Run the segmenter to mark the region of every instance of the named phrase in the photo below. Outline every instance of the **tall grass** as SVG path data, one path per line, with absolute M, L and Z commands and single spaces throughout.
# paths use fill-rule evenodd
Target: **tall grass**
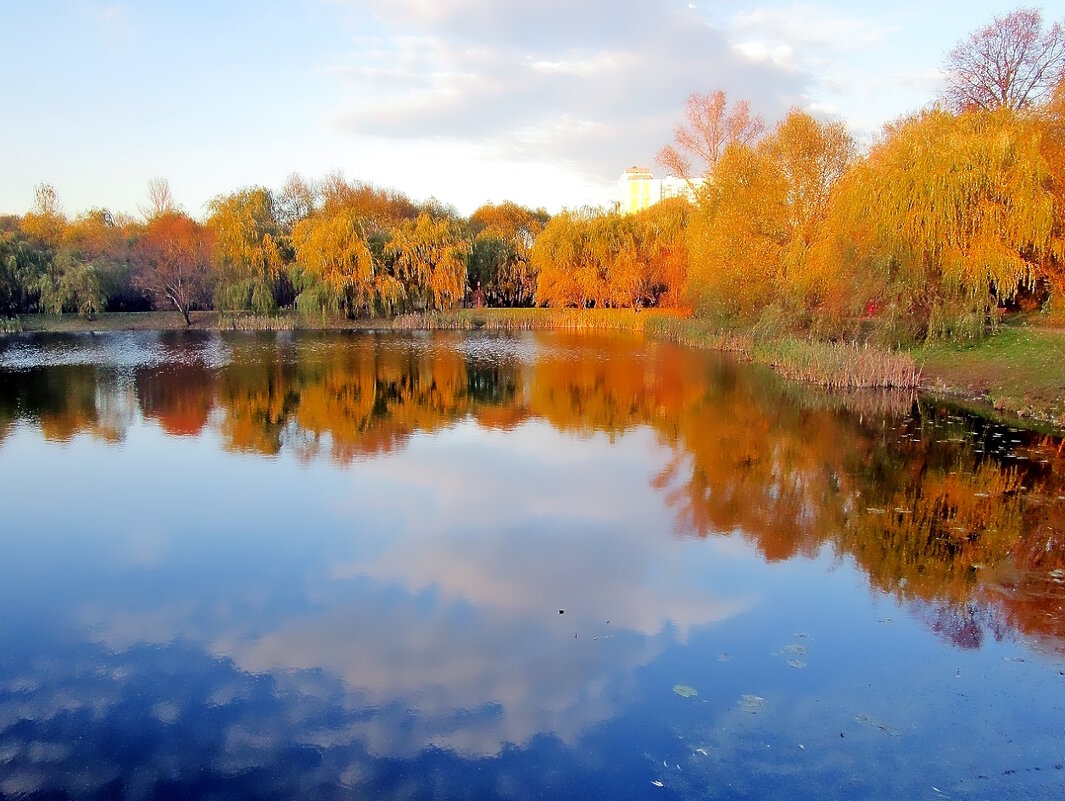
M 907 389 L 919 386 L 922 372 L 911 354 L 904 352 L 894 351 L 866 344 L 821 342 L 809 340 L 782 339 L 757 343 L 752 352 L 753 359 L 769 366 L 784 377 L 833 389 L 851 390 L 880 388 L 891 389 Z
M 517 308 L 509 309 L 462 309 L 424 314 L 403 315 L 393 320 L 393 329 L 451 329 L 470 330 L 482 328 L 492 330 L 561 330 L 584 331 L 620 331 L 643 332 L 651 320 L 680 319 L 685 313 L 672 310 L 646 310 L 638 312 L 628 309 Z

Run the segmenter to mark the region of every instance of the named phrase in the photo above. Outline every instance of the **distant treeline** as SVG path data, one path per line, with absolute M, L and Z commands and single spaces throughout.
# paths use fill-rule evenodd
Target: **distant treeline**
M 672 144 L 658 155 L 664 167 L 691 180 L 693 201 L 674 197 L 632 216 L 601 209 L 567 210 L 555 216 L 508 202 L 483 206 L 467 218 L 437 201 L 416 204 L 403 194 L 331 175 L 315 183 L 293 174 L 279 192 L 256 186 L 214 198 L 204 221 L 194 219 L 177 207 L 164 180 L 149 183 L 149 201 L 138 220 L 99 209 L 66 219 L 51 185 L 39 185 L 31 213 L 0 218 L 0 314 L 177 308 L 186 315 L 197 307 L 268 314 L 287 308 L 353 317 L 450 308 L 465 304 L 594 308 L 689 307 L 728 326 L 774 333 L 789 331 L 827 339 L 869 337 L 892 343 L 977 337 L 994 326 L 1000 309 L 1024 304 L 1065 322 L 1065 34 L 1060 24 L 1043 33 L 1039 13 L 1022 9 L 975 34 L 951 53 L 949 90 L 940 105 L 890 124 L 867 152 L 859 155 L 843 124 L 823 122 L 795 109 L 770 132 L 742 100 L 730 108 L 722 92 L 692 96 Z M 979 86 L 988 66 L 977 64 L 972 82 L 963 71 L 985 52 L 1036 52 L 998 41 L 1025 36 L 1043 49 L 1036 80 L 1020 85 L 1021 69 L 1008 69 L 998 85 Z

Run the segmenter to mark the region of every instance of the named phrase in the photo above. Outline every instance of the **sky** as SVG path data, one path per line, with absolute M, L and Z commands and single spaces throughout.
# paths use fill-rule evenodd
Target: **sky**
M 136 215 L 152 178 L 166 177 L 177 200 L 193 216 L 203 216 L 210 198 L 248 186 L 279 188 L 293 171 L 313 179 L 332 173 L 403 191 L 417 201 L 434 197 L 468 214 L 483 203 L 510 200 L 555 212 L 564 207 L 610 204 L 619 174 L 630 165 L 652 166 L 657 151 L 670 141 L 689 94 L 723 89 L 730 99 L 746 98 L 770 126 L 794 106 L 845 123 L 859 144 L 871 141 L 883 124 L 932 103 L 941 86 L 943 57 L 958 41 L 1018 6 L 1001 0 L 897 0 L 893 3 L 696 0 L 198 0 L 108 2 L 101 0 L 0 0 L 0 213 L 23 213 L 31 208 L 36 184 L 52 183 L 68 216 L 99 206 Z M 1065 0 L 1042 4 L 1046 20 L 1065 20 Z

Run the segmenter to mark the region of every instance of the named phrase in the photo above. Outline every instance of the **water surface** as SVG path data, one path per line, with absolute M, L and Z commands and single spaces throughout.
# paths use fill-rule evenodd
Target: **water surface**
M 625 338 L 473 334 L 348 335 L 127 333 L 96 336 L 17 336 L 0 340 L 0 797 L 485 798 L 1060 798 L 1065 787 L 1065 465 L 1061 440 L 1010 428 L 902 396 L 835 397 L 803 389 L 717 355 Z

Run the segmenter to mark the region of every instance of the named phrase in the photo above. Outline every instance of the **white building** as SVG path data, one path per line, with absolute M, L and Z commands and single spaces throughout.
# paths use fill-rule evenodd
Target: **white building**
M 695 191 L 702 182 L 698 181 L 690 182 L 685 179 L 673 176 L 654 178 L 649 168 L 634 166 L 625 170 L 618 181 L 618 198 L 619 209 L 624 213 L 636 213 L 662 200 L 674 197 L 687 197 L 690 201 L 695 202 Z

